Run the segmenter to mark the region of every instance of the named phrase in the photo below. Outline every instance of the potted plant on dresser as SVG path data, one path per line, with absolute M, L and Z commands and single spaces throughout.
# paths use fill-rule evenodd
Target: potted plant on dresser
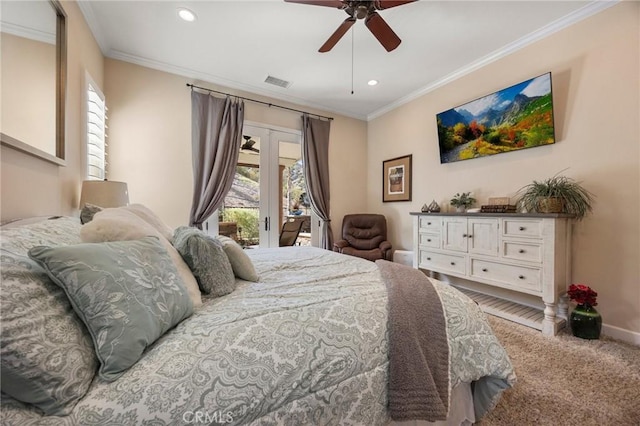
M 522 208 L 529 212 L 550 213 L 565 213 L 573 215 L 579 220 L 585 217 L 592 209 L 593 198 L 594 196 L 577 182 L 567 176 L 555 175 L 553 177 L 540 181 L 534 181 L 518 190 L 517 195 L 519 199 L 517 203 Z
M 471 192 L 463 192 L 462 194 L 458 193 L 450 200 L 450 204 L 456 208 L 456 212 L 463 213 L 476 202 L 476 199 L 470 196 Z

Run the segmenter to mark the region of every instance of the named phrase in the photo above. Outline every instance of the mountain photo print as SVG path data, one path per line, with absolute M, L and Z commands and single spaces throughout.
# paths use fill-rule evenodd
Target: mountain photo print
M 481 157 L 528 148 L 552 144 L 555 143 L 551 78 L 551 73 L 547 73 L 443 112 L 436 115 L 441 164 Z

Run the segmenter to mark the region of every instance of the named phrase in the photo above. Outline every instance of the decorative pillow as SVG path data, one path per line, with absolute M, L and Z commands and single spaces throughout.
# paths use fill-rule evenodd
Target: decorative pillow
M 194 306 L 198 307 L 202 305 L 201 294 L 196 280 L 189 268 L 177 251 L 165 237 L 158 231 L 130 210 L 123 208 L 108 208 L 96 214 L 91 222 L 81 227 L 80 235 L 83 242 L 102 242 L 136 240 L 146 236 L 156 236 L 168 252 L 176 267 L 188 291 Z
M 235 289 L 236 283 L 234 273 L 230 262 L 224 250 L 221 242 L 214 238 L 210 237 L 200 230 L 190 227 L 183 226 L 176 229 L 173 239 L 173 244 L 189 267 L 196 279 L 202 292 L 217 297 L 231 293 Z
M 80 220 L 82 224 L 86 224 L 92 220 L 94 215 L 102 210 L 102 207 L 88 203 L 85 203 L 81 211 L 80 216 Z
M 75 311 L 89 329 L 100 364 L 99 376 L 108 382 L 118 378 L 139 359 L 146 348 L 171 328 L 193 313 L 193 304 L 170 257 L 157 237 L 146 237 L 139 240 L 102 243 L 88 243 L 52 248 L 44 246 L 35 247 L 29 250 L 29 256 L 41 264 L 51 279 L 64 290 Z
M 231 264 L 234 273 L 236 277 L 249 281 L 257 282 L 259 278 L 254 266 L 250 259 L 239 244 L 229 237 L 217 235 L 216 237 L 223 245 L 224 250 Z
M 1 384 L 2 392 L 18 400 L 32 404 L 47 415 L 67 416 L 76 404 L 86 393 L 95 375 L 98 364 L 90 335 L 80 319 L 74 312 L 63 290 L 52 282 L 43 269 L 35 262 L 27 257 L 28 248 L 39 244 L 62 245 L 80 243 L 79 235 L 80 225 L 78 218 L 65 217 L 8 229 L 2 229 L 0 240 L 2 244 L 0 252 L 0 304 L 2 333 L 0 342 Z
M 130 211 L 142 219 L 150 225 L 159 232 L 161 233 L 161 235 L 169 241 L 171 241 L 173 234 L 173 230 L 167 225 L 151 210 L 147 207 L 141 204 L 132 204 L 121 208 Z

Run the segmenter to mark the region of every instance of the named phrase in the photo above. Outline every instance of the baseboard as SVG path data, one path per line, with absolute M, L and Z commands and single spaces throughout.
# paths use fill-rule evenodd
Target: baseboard
M 620 340 L 640 347 L 640 333 L 610 325 L 604 324 L 602 326 L 602 334 L 615 339 Z
M 413 266 L 413 256 L 414 252 L 413 251 L 403 250 L 395 250 L 393 254 L 393 261 L 397 263 L 399 263 L 410 266 Z

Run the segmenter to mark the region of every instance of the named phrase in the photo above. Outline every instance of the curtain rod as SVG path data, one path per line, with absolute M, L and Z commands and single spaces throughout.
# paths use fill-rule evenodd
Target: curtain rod
M 244 97 L 223 92 L 194 85 L 189 83 L 185 85 L 193 90 L 194 88 L 216 93 L 228 96 L 231 96 L 248 101 L 265 105 L 269 107 L 275 107 L 296 112 L 302 113 L 322 118 L 329 120 L 333 120 L 335 118 L 321 115 L 300 110 L 279 105 L 262 101 Z

